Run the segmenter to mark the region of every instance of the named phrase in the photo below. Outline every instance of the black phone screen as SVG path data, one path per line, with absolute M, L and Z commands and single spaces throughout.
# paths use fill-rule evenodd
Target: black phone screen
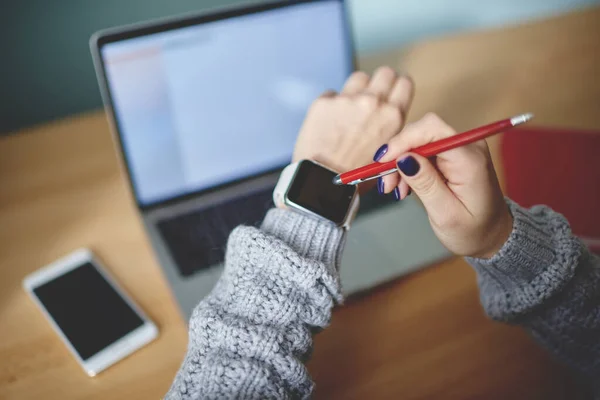
M 88 262 L 34 289 L 33 293 L 39 300 L 82 359 L 86 360 L 120 338 L 144 324 L 142 319 L 108 282 L 92 263 Z

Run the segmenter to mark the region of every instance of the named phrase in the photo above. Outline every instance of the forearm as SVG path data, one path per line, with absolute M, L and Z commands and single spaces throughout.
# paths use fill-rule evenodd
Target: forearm
M 238 227 L 229 238 L 224 272 L 214 290 L 196 308 L 190 321 L 188 352 L 167 397 L 171 399 L 224 398 L 304 398 L 310 395 L 313 384 L 303 364 L 308 358 L 312 345 L 312 333 L 315 328 L 323 328 L 329 323 L 333 306 L 342 300 L 338 271 L 345 235 L 343 231 L 325 222 L 320 222 L 289 211 L 273 209 L 267 215 L 260 230 L 249 227 Z
M 477 271 L 482 303 L 488 315 L 494 319 L 523 326 L 544 346 L 559 358 L 584 375 L 592 379 L 600 377 L 600 260 L 590 253 L 578 238 L 572 235 L 568 223 L 563 216 L 541 205 L 526 210 L 509 201 L 514 220 L 513 230 L 507 242 L 495 256 L 488 260 L 467 258 Z

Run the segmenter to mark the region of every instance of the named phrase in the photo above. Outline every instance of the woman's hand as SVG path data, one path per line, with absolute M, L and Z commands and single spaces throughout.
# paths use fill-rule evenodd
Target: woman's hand
M 484 140 L 442 153 L 430 160 L 408 151 L 413 148 L 454 135 L 457 133 L 435 114 L 428 114 L 420 120 L 407 125 L 401 133 L 389 140 L 387 144 L 378 150 L 378 161 L 385 162 L 397 159 L 399 174 L 389 175 L 383 178 L 384 191 L 388 193 L 395 189 L 399 190 L 401 198 L 405 198 L 411 189 L 418 195 L 427 211 L 431 225 L 438 238 L 449 250 L 458 255 L 485 258 L 493 256 L 504 244 L 512 231 L 512 217 L 503 197 L 491 159 L 487 144 Z
M 399 132 L 403 125 L 413 97 L 414 87 L 412 80 L 405 76 L 399 76 L 390 67 L 381 67 L 371 77 L 363 72 L 355 72 L 347 80 L 340 94 L 333 92 L 327 92 L 317 99 L 310 108 L 299 134 L 294 151 L 293 161 L 308 159 L 316 161 L 338 172 L 344 172 L 372 162 L 373 152 Z

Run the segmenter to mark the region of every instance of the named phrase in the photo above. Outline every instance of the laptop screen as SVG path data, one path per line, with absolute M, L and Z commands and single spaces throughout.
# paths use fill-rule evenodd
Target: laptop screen
M 310 103 L 326 89 L 339 90 L 352 69 L 343 2 L 338 0 L 308 2 L 151 34 L 104 44 L 100 50 L 124 151 L 137 201 L 142 206 L 203 190 L 281 167 L 290 161 L 296 137 Z

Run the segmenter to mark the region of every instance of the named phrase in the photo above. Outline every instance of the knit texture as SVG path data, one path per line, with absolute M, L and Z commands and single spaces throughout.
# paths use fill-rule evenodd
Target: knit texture
M 563 216 L 544 206 L 535 206 L 528 210 L 507 199 L 514 221 L 512 233 L 500 251 L 490 259 L 466 259 L 477 271 L 481 302 L 487 314 L 493 319 L 522 326 L 539 342 L 558 358 L 570 366 L 589 382 L 595 385 L 596 399 L 600 397 L 600 259 L 590 253 L 580 240 L 572 235 L 568 222 Z
M 171 399 L 276 399 L 308 398 L 313 390 L 313 383 L 304 365 L 311 352 L 313 332 L 329 325 L 332 308 L 342 300 L 338 271 L 346 233 L 332 225 L 288 211 L 275 209 L 268 212 L 260 230 L 252 227 L 239 227 L 230 235 L 224 271 L 213 291 L 197 306 L 190 321 L 188 350 L 182 365 L 166 398 Z M 481 301 L 488 315 L 497 320 L 522 326 L 557 357 L 573 367 L 585 381 L 600 386 L 600 260 L 588 252 L 581 242 L 571 234 L 567 221 L 560 215 L 543 206 L 526 210 L 507 199 L 514 219 L 513 231 L 503 248 L 490 259 L 467 259 L 477 271 Z M 600 398 L 599 386 L 595 395 Z
M 275 399 L 308 398 L 313 390 L 313 383 L 304 365 L 311 351 L 313 330 L 325 328 L 329 323 L 333 306 L 342 301 L 338 270 L 345 233 L 334 225 L 284 210 L 274 209 L 267 214 L 261 230 L 251 227 L 238 227 L 231 233 L 228 244 L 224 272 L 214 289 L 195 309 L 190 321 L 188 350 L 182 366 L 166 398 L 171 399 Z

